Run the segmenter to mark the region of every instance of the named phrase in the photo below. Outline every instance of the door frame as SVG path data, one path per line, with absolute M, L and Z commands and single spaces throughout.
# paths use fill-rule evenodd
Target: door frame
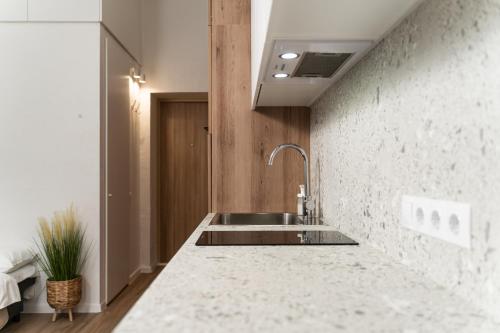
M 211 133 L 210 106 L 208 92 L 180 92 L 176 93 L 152 93 L 150 103 L 150 183 L 150 210 L 151 214 L 150 219 L 150 261 L 153 267 L 159 264 L 159 246 L 160 240 L 158 231 L 160 222 L 159 213 L 160 202 L 159 199 L 159 184 L 160 176 L 159 172 L 160 154 L 159 134 L 160 130 L 160 107 L 161 103 L 176 102 L 206 102 L 208 105 L 208 136 L 207 140 L 208 144 L 208 149 L 207 153 L 208 159 L 208 211 L 211 212 L 211 159 Z

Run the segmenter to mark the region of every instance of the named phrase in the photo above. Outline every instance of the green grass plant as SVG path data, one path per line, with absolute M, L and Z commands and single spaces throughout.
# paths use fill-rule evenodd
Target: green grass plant
M 40 267 L 51 281 L 64 281 L 71 280 L 80 276 L 84 265 L 88 257 L 90 249 L 86 241 L 85 231 L 78 219 L 76 211 L 72 204 L 68 209 L 59 212 L 55 212 L 51 222 L 44 218 L 39 218 L 38 235 L 40 239 L 36 242 L 38 262 Z

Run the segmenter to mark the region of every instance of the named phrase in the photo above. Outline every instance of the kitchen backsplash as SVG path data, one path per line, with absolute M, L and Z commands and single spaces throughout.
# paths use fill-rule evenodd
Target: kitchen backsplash
M 311 130 L 311 161 L 313 192 L 319 200 L 320 212 L 327 220 L 358 240 L 373 245 L 493 314 L 500 316 L 500 37 L 500 0 L 427 0 L 404 21 L 341 80 L 328 90 L 312 107 Z M 400 223 L 401 199 L 403 194 L 469 203 L 472 208 L 471 249 L 465 249 L 402 227 Z

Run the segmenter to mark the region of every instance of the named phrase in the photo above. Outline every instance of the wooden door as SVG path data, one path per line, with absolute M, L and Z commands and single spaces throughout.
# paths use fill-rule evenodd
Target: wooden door
M 129 239 L 131 198 L 130 193 L 130 101 L 128 72 L 131 65 L 131 59 L 123 49 L 111 38 L 106 38 L 106 47 L 109 60 L 106 64 L 107 88 L 107 111 L 106 124 L 107 128 L 106 157 L 107 166 L 106 173 L 106 215 L 106 303 L 111 302 L 116 295 L 128 285 L 129 271 Z
M 160 221 L 159 225 L 160 253 L 160 262 L 167 263 L 208 213 L 208 167 L 207 144 L 208 106 L 207 102 L 164 102 L 160 107 L 159 145 L 160 153 L 159 163 L 160 187 Z

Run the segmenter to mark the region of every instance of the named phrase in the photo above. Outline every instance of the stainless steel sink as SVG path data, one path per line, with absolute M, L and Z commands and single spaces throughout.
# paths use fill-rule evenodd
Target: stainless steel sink
M 211 222 L 210 225 L 301 225 L 305 224 L 309 225 L 313 224 L 318 225 L 323 223 L 319 218 L 310 218 L 305 220 L 303 216 L 299 216 L 291 213 L 220 213 L 222 214 L 217 214 Z

